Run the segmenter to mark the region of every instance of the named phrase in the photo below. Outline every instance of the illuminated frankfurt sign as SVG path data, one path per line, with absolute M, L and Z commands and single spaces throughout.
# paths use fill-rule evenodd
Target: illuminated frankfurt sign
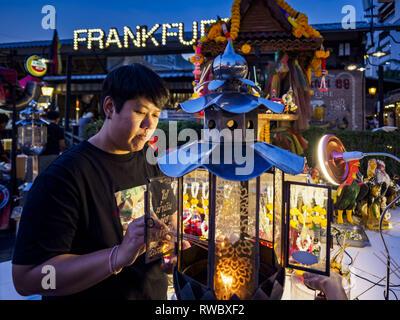
M 185 46 L 191 46 L 197 42 L 199 25 L 200 27 L 200 39 L 205 33 L 206 26 L 217 21 L 215 20 L 201 20 L 200 23 L 193 21 L 192 26 L 192 35 L 191 39 L 184 39 L 184 23 L 159 24 L 155 24 L 151 29 L 146 26 L 137 26 L 133 31 L 129 26 L 124 26 L 122 35 L 119 34 L 117 28 L 110 28 L 107 33 L 103 30 L 98 28 L 92 29 L 82 29 L 74 30 L 74 42 L 73 47 L 75 51 L 84 48 L 91 50 L 94 47 L 101 49 L 105 49 L 114 46 L 120 48 L 127 48 L 131 47 L 144 48 L 150 43 L 156 47 L 166 45 L 169 38 L 177 37 L 180 43 Z M 161 42 L 154 37 L 155 31 L 161 31 Z M 229 20 L 226 17 L 224 21 Z

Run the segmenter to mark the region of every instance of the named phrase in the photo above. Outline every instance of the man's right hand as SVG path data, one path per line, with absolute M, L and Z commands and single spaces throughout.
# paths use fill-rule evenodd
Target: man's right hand
M 129 224 L 123 240 L 119 248 L 118 253 L 116 266 L 117 270 L 123 267 L 128 266 L 133 264 L 137 257 L 145 252 L 145 241 L 144 237 L 145 229 L 145 216 L 141 216 L 133 221 Z M 163 236 L 167 236 L 169 230 L 167 226 L 161 221 L 157 218 L 155 214 L 152 214 L 152 220 L 154 221 L 154 225 L 151 229 L 151 231 L 159 235 Z

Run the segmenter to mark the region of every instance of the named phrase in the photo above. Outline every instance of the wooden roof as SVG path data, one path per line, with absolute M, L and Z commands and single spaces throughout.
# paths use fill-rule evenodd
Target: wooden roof
M 315 50 L 319 48 L 323 40 L 322 38 L 296 38 L 292 33 L 292 26 L 287 19 L 278 4 L 273 0 L 243 0 L 241 4 L 241 21 L 238 36 L 233 43 L 235 49 L 239 53 L 242 45 L 246 43 L 252 45 L 252 50 L 249 54 L 255 54 L 255 47 L 258 47 L 260 53 L 266 52 L 283 51 L 294 51 Z M 213 40 L 202 44 L 202 53 L 206 56 L 215 56 L 223 52 L 227 43 L 217 43 Z

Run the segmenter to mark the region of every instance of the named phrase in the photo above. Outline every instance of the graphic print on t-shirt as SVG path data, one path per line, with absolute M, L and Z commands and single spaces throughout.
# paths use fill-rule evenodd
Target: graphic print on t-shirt
M 123 228 L 123 233 L 125 234 L 129 223 L 138 218 L 144 215 L 144 196 L 146 189 L 146 185 L 139 186 L 117 192 L 115 194 L 117 205 L 119 212 L 121 224 Z

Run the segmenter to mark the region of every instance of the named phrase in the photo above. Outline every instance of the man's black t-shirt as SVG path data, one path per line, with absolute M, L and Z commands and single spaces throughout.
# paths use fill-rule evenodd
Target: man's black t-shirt
M 47 141 L 44 149 L 42 153 L 42 155 L 57 155 L 60 153 L 60 149 L 59 142 L 60 140 L 64 139 L 64 133 L 63 129 L 56 124 L 51 122 L 50 123 L 47 127 Z
M 12 264 L 38 265 L 57 255 L 64 254 L 75 254 L 80 255 L 111 247 L 121 243 L 123 238 L 123 229 L 121 224 L 120 215 L 115 196 L 117 192 L 146 184 L 146 178 L 161 175 L 158 167 L 148 163 L 145 158 L 146 150 L 120 155 L 110 154 L 99 149 L 88 142 L 84 141 L 61 155 L 42 173 L 36 178 L 26 199 L 17 236 Z M 71 296 L 55 298 L 99 299 L 167 299 L 167 276 L 160 268 L 161 260 L 146 265 L 143 253 L 132 266 L 126 267 L 119 274 L 111 276 L 91 288 Z

